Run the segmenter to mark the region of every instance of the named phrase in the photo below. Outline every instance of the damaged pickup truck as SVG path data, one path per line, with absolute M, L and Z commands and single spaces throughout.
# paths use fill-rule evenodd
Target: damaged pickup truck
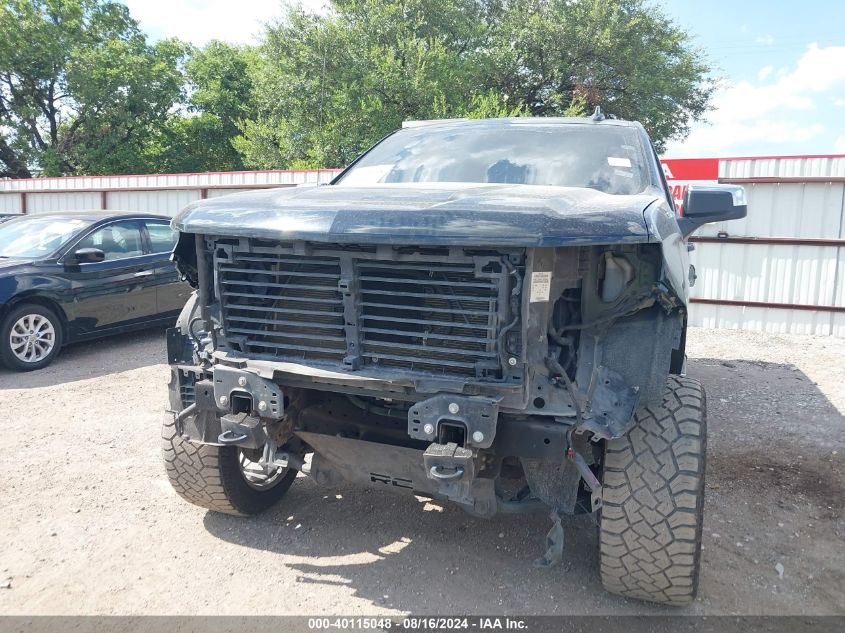
M 599 559 L 604 587 L 618 594 L 669 604 L 685 604 L 694 598 L 698 583 L 703 505 L 706 432 L 705 395 L 700 383 L 684 376 L 688 297 L 695 275 L 689 263 L 687 237 L 703 223 L 745 217 L 746 202 L 740 186 L 689 187 L 681 216 L 676 210 L 649 138 L 641 125 L 600 116 L 580 119 L 529 118 L 424 122 L 409 125 L 382 140 L 327 185 L 264 190 L 199 201 L 188 206 L 172 222 L 181 234 L 173 259 L 196 291 L 168 338 L 171 406 L 163 428 L 165 466 L 174 489 L 188 501 L 217 512 L 248 516 L 278 502 L 300 472 L 329 487 L 342 480 L 456 503 L 474 515 L 542 511 L 553 517 L 546 551 L 536 564 L 553 565 L 563 556 L 562 514 L 595 513 L 599 528 Z

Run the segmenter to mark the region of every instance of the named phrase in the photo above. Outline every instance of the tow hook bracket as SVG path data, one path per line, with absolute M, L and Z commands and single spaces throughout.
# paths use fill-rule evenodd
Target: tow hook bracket
M 267 443 L 267 437 L 260 419 L 242 413 L 225 415 L 221 419 L 221 433 L 218 438 L 219 443 L 225 445 L 233 445 L 244 448 L 257 449 L 261 448 Z
M 434 481 L 440 493 L 450 499 L 459 503 L 471 504 L 473 499 L 471 492 L 472 485 L 475 473 L 472 450 L 461 447 L 454 443 L 440 444 L 432 443 L 423 454 L 424 465 L 428 478 Z
M 493 443 L 496 431 L 499 400 L 490 398 L 458 396 L 447 394 L 442 394 L 417 403 L 408 412 L 408 433 L 411 438 L 430 441 L 438 437 L 439 428 L 442 423 L 463 425 L 466 430 L 465 445 L 480 448 L 489 448 Z
M 277 384 L 254 373 L 219 365 L 214 368 L 213 377 L 213 389 L 216 407 L 225 410 L 230 408 L 233 397 L 241 395 L 251 401 L 251 413 L 264 418 L 279 420 L 284 417 L 284 402 L 282 390 Z

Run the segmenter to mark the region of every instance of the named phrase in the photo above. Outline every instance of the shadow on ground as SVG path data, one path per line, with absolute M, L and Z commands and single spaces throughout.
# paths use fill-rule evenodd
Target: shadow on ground
M 543 515 L 501 515 L 489 520 L 474 518 L 448 503 L 419 501 L 415 496 L 345 486 L 330 491 L 301 476 L 281 504 L 267 515 L 245 520 L 208 512 L 203 524 L 214 536 L 239 545 L 285 556 L 287 568 L 297 571 L 297 583 L 352 589 L 354 595 L 378 606 L 414 613 L 546 613 L 579 611 L 578 605 L 595 604 L 597 593 L 606 608 L 652 612 L 656 609 L 603 594 L 597 570 L 597 534 L 591 517 L 582 516 L 565 519 L 567 557 L 563 564 L 553 569 L 534 568 L 533 560 L 542 554 L 545 533 L 552 523 Z M 321 605 L 313 604 L 309 612 L 319 612 Z
M 0 389 L 9 388 L 22 389 L 29 388 L 48 387 L 71 382 L 101 377 L 106 375 L 167 362 L 166 355 L 165 329 L 159 327 L 125 334 L 116 335 L 96 340 L 72 344 L 64 347 L 53 363 L 44 369 L 31 372 L 16 372 L 0 367 Z
M 554 569 L 535 569 L 531 562 L 541 553 L 544 535 L 551 522 L 544 516 L 498 516 L 490 520 L 475 519 L 448 503 L 422 503 L 414 497 L 358 488 L 325 489 L 300 476 L 284 501 L 267 515 L 245 520 L 208 513 L 204 525 L 215 536 L 238 545 L 283 555 L 287 566 L 299 572 L 298 582 L 344 587 L 374 604 L 415 613 L 553 613 L 606 612 L 679 613 L 603 593 L 597 567 L 597 536 L 592 516 L 572 517 L 565 521 L 567 540 L 563 565 Z M 845 489 L 845 467 L 828 446 L 843 445 L 843 417 L 810 380 L 792 365 L 703 358 L 689 360 L 689 374 L 706 384 L 709 407 L 709 456 L 702 581 L 699 601 L 683 612 L 774 613 L 826 611 L 841 612 L 845 532 L 841 513 Z M 795 567 L 789 579 L 779 579 L 772 569 L 778 559 Z M 813 541 L 799 538 L 811 516 Z M 796 602 L 783 602 L 783 592 L 796 594 Z

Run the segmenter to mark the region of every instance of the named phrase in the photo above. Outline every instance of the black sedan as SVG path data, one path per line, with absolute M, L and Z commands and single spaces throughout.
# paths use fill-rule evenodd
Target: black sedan
M 191 288 L 181 280 L 169 256 L 177 238 L 167 217 L 145 214 L 103 211 L 58 213 L 15 218 L 0 224 L 0 361 L 9 368 L 24 371 L 42 368 L 53 360 L 63 344 L 158 325 L 172 324 L 191 292 Z

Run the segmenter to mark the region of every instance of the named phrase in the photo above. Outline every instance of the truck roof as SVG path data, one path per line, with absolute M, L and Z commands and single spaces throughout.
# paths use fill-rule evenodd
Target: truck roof
M 423 127 L 443 127 L 490 126 L 519 125 L 590 125 L 632 127 L 641 127 L 638 122 L 607 118 L 600 120 L 595 120 L 589 117 L 503 117 L 499 118 L 490 118 L 474 119 L 466 118 L 415 120 L 405 121 L 401 124 L 403 129 Z

